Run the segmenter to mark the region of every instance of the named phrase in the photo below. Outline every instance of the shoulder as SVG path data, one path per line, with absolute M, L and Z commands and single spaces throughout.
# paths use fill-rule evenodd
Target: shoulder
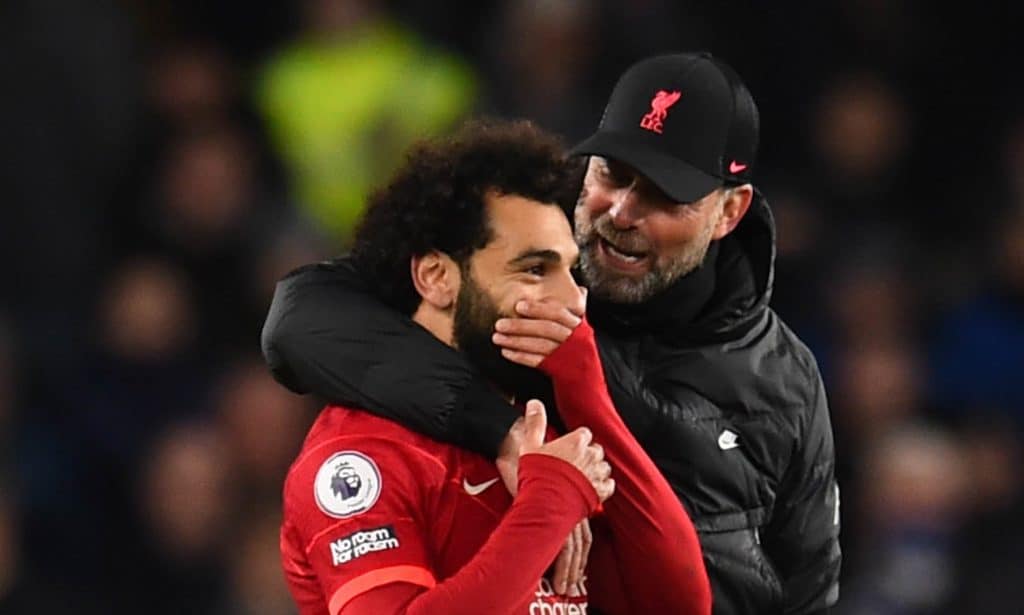
M 318 509 L 329 517 L 345 518 L 357 515 L 375 506 L 382 493 L 397 497 L 412 498 L 443 483 L 455 456 L 450 447 L 414 433 L 398 424 L 362 411 L 336 406 L 327 406 L 314 424 L 298 456 L 288 472 L 284 488 L 286 515 L 289 510 L 305 511 Z
M 800 441 L 806 443 L 812 440 L 820 441 L 825 440 L 831 442 L 831 424 L 826 393 L 817 359 L 805 343 L 772 311 L 772 317 L 777 324 L 779 354 L 786 357 L 787 377 L 779 384 L 790 389 L 799 402 L 790 406 L 787 417 Z
M 360 275 L 357 269 L 350 259 L 346 257 L 307 264 L 292 270 L 279 280 L 278 285 L 290 291 L 294 291 L 340 280 L 348 280 L 359 279 Z
M 775 311 L 769 308 L 768 312 L 770 327 L 775 331 L 774 342 L 777 354 L 791 363 L 793 375 L 810 383 L 816 383 L 820 378 L 820 372 L 817 360 L 813 353 L 803 340 L 796 334 Z

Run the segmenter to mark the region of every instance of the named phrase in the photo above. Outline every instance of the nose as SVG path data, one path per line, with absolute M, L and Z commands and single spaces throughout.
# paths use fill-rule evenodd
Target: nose
M 608 211 L 609 216 L 613 224 L 617 229 L 624 230 L 634 227 L 637 221 L 641 216 L 640 207 L 636 197 L 635 182 L 618 190 L 617 190 L 614 196 L 612 204 Z
M 565 275 L 559 276 L 559 281 L 557 286 L 553 291 L 554 299 L 566 307 L 575 315 L 582 317 L 585 311 L 586 304 L 585 297 L 585 290 L 577 284 L 571 273 L 572 272 L 566 271 Z

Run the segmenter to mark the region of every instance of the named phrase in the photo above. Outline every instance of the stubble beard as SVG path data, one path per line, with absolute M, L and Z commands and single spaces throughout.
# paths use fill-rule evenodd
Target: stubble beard
M 599 238 L 603 237 L 615 245 L 639 251 L 649 251 L 649 244 L 636 230 L 622 231 L 615 228 L 608 213 L 604 213 L 595 220 L 590 220 L 582 203 L 587 193 L 583 191 L 575 211 L 575 238 L 580 250 L 579 270 L 591 296 L 614 303 L 636 304 L 645 302 L 672 285 L 682 277 L 693 271 L 703 263 L 709 249 L 714 228 L 714 224 L 708 224 L 692 241 L 681 247 L 677 253 L 669 257 L 655 255 L 650 270 L 638 277 L 614 271 L 602 265 L 597 254 Z
M 458 349 L 466 354 L 472 364 L 504 394 L 511 397 L 532 396 L 544 385 L 544 376 L 537 370 L 510 361 L 501 354 L 501 349 L 492 342 L 495 322 L 500 318 L 513 316 L 502 313 L 490 296 L 476 283 L 467 266 L 462 268 L 462 281 L 456 302 L 453 326 L 453 342 Z

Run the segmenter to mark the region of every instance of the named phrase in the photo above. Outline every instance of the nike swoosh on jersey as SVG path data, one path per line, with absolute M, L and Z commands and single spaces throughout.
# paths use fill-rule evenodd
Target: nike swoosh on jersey
M 463 486 L 466 493 L 472 496 L 477 496 L 493 485 L 498 482 L 499 478 L 495 478 L 475 485 L 471 484 L 465 477 L 463 481 Z

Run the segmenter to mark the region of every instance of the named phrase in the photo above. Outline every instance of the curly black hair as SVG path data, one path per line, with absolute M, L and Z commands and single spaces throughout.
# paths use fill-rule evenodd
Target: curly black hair
M 484 195 L 491 191 L 505 195 L 514 195 L 559 206 L 566 212 L 570 211 L 577 197 L 582 175 L 582 163 L 567 156 L 561 140 L 527 121 L 509 121 L 478 119 L 467 123 L 451 136 L 419 142 L 408 151 L 403 165 L 386 185 L 374 193 L 357 228 L 351 254 L 356 264 L 385 302 L 407 314 L 413 314 L 421 300 L 410 275 L 411 258 L 435 250 L 446 253 L 464 269 L 472 254 L 492 240 L 484 203 Z

